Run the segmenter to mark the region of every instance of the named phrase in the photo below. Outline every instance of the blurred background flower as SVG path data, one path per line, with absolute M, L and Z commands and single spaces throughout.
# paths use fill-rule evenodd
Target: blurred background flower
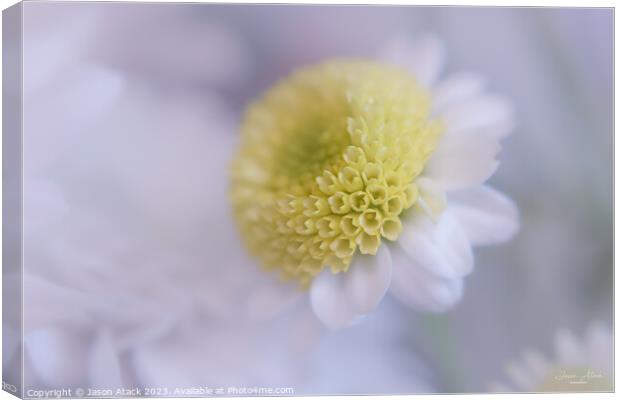
M 335 6 L 273 6 L 181 4 L 24 3 L 24 201 L 27 388 L 49 388 L 72 384 L 96 387 L 141 384 L 165 380 L 171 384 L 258 384 L 294 387 L 299 394 L 449 392 L 485 391 L 488 382 L 504 380 L 500 367 L 530 345 L 551 355 L 552 336 L 560 325 L 581 333 L 590 320 L 612 321 L 612 45 L 613 13 L 608 9 L 582 9 Z M 476 70 L 516 105 L 517 129 L 504 143 L 501 167 L 490 183 L 515 199 L 521 214 L 521 231 L 512 243 L 476 252 L 476 271 L 466 278 L 468 284 L 461 303 L 446 315 L 416 315 L 392 301 L 384 301 L 373 315 L 343 332 L 327 333 L 304 312 L 308 304 L 293 305 L 291 293 L 277 293 L 286 312 L 276 319 L 258 318 L 273 316 L 267 279 L 241 249 L 229 216 L 226 166 L 236 143 L 236 124 L 245 105 L 294 68 L 333 57 L 376 56 L 391 37 L 410 39 L 427 31 L 443 38 L 450 56 L 447 70 Z M 3 360 L 6 369 L 18 353 Z M 208 382 L 212 376 L 227 382 Z
M 519 391 L 530 392 L 571 392 L 580 391 L 589 392 L 593 391 L 600 392 L 613 390 L 613 352 L 609 352 L 613 347 L 613 335 L 605 324 L 598 322 L 593 322 L 588 326 L 583 338 L 578 338 L 569 330 L 560 330 L 555 336 L 555 353 L 553 357 L 549 358 L 535 350 L 525 350 L 518 360 L 510 362 L 506 367 L 508 382 L 492 384 L 492 389 L 499 392 L 515 392 Z

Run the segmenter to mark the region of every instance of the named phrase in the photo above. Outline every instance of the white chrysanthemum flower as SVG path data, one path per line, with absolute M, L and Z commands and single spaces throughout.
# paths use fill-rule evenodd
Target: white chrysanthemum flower
M 381 61 L 336 60 L 300 70 L 272 88 L 248 109 L 244 120 L 239 150 L 233 163 L 231 196 L 238 225 L 249 251 L 259 259 L 264 268 L 309 289 L 313 311 L 328 326 L 339 329 L 374 309 L 388 290 L 405 303 L 418 309 L 443 311 L 461 299 L 463 279 L 474 268 L 472 246 L 500 243 L 512 238 L 518 227 L 516 206 L 508 198 L 484 183 L 498 167 L 499 140 L 510 132 L 513 124 L 511 109 L 504 99 L 485 93 L 483 80 L 471 75 L 456 75 L 436 83 L 443 60 L 443 45 L 432 37 L 414 43 L 394 42 L 386 50 Z
M 537 351 L 533 350 L 524 351 L 519 359 L 507 365 L 506 370 L 509 381 L 507 384 L 497 383 L 491 385 L 491 390 L 498 392 L 575 392 L 582 391 L 591 392 L 612 391 L 614 379 L 613 370 L 613 335 L 606 325 L 600 322 L 595 322 L 589 326 L 582 340 L 578 339 L 571 331 L 563 330 L 558 332 L 555 339 L 555 357 L 549 359 Z
M 220 263 L 213 254 L 235 235 L 229 220 L 230 236 L 222 232 L 219 218 L 226 215 L 226 174 L 215 174 L 227 164 L 233 146 L 232 112 L 214 94 L 155 91 L 151 82 L 111 67 L 104 67 L 92 55 L 95 37 L 103 37 L 111 22 L 97 5 L 31 3 L 24 6 L 24 146 L 23 211 L 24 212 L 24 271 L 6 277 L 8 291 L 24 288 L 25 311 L 23 324 L 25 387 L 120 387 L 131 383 L 123 373 L 132 369 L 123 364 L 123 356 L 137 345 L 164 335 L 196 308 L 209 317 L 228 313 L 242 299 L 232 299 L 216 278 L 225 275 L 217 270 L 222 264 L 243 265 L 238 252 Z M 233 54 L 218 60 L 216 70 L 202 68 L 207 61 L 203 54 L 197 56 L 203 63 L 191 63 L 196 69 L 172 69 L 164 67 L 164 72 L 207 82 L 223 79 L 221 72 L 240 60 L 237 36 L 225 37 L 228 34 L 224 28 L 212 43 L 219 43 L 222 54 Z M 156 22 L 166 22 L 166 40 L 179 43 L 188 41 L 192 33 L 211 34 L 208 28 L 188 31 L 181 14 L 173 17 L 157 14 Z M 2 364 L 8 369 L 17 362 L 21 320 L 18 314 L 9 316 L 3 329 L 9 343 Z M 156 56 L 170 55 L 152 47 L 141 49 L 157 61 Z M 115 29 L 131 30 L 132 20 L 115 21 Z M 213 248 L 201 242 L 210 236 Z M 213 261 L 213 267 L 205 266 L 205 260 Z M 129 50 L 116 48 L 122 54 Z
M 164 335 L 196 310 L 211 318 L 234 306 L 234 299 L 220 295 L 216 304 L 214 289 L 223 283 L 217 279 L 221 265 L 239 263 L 239 258 L 229 257 L 221 264 L 205 264 L 205 260 L 217 260 L 212 255 L 227 237 L 219 228 L 220 205 L 225 204 L 224 178 L 212 173 L 213 165 L 225 165 L 225 155 L 218 154 L 227 132 L 232 139 L 231 117 L 226 108 L 209 96 L 198 98 L 184 95 L 160 97 L 158 92 L 136 83 L 128 83 L 110 108 L 90 131 L 75 144 L 81 150 L 66 153 L 49 176 L 53 186 L 38 184 L 37 189 L 25 193 L 25 271 L 23 281 L 25 301 L 24 333 L 29 385 L 38 383 L 47 387 L 86 385 L 90 387 L 123 387 L 121 355 L 144 343 Z M 220 186 L 222 201 L 215 201 L 209 190 Z M 209 179 L 214 186 L 195 184 Z M 212 238 L 209 247 L 201 243 L 205 238 Z M 39 200 L 34 194 L 45 194 Z M 169 132 L 175 132 L 173 141 Z

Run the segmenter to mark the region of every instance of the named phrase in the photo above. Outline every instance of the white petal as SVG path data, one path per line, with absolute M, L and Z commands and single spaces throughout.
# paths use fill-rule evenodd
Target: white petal
M 114 345 L 111 335 L 107 331 L 102 331 L 96 337 L 91 350 L 88 370 L 89 374 L 89 383 L 93 388 L 106 389 L 115 389 L 123 386 L 122 382 L 119 355 L 118 350 Z
M 25 350 L 37 377 L 47 384 L 54 387 L 63 386 L 71 386 L 84 383 L 87 353 L 90 341 L 86 335 L 67 329 L 47 329 L 34 331 L 25 336 Z
M 421 212 L 412 212 L 403 219 L 403 230 L 398 240 L 398 244 L 417 266 L 425 269 L 429 272 L 447 279 L 453 279 L 463 277 L 472 271 L 474 262 L 472 250 L 466 235 L 460 225 L 447 209 L 440 216 L 436 223 L 432 221 L 430 217 Z
M 391 63 L 402 66 L 408 69 L 423 86 L 428 87 L 432 86 L 436 79 L 439 75 L 443 66 L 445 58 L 445 50 L 442 40 L 430 35 L 420 37 L 414 41 L 410 41 L 403 37 L 396 38 L 391 41 L 385 49 L 381 58 Z
M 310 307 L 304 304 L 305 307 L 292 315 L 292 322 L 290 322 L 287 337 L 287 347 L 293 355 L 305 355 L 310 349 L 314 349 L 318 343 L 325 328 L 323 324 L 316 318 Z
M 28 177 L 24 182 L 24 192 L 23 201 L 24 213 L 27 217 L 24 220 L 24 225 L 23 229 L 25 234 L 36 233 L 42 228 L 50 225 L 60 219 L 67 211 L 68 207 L 62 192 L 58 186 L 50 181 L 43 179 Z
M 506 370 L 507 374 L 514 384 L 519 388 L 524 391 L 531 391 L 535 383 L 535 378 L 530 375 L 531 371 L 527 371 L 521 364 L 514 362 L 507 365 Z
M 192 343 L 184 336 L 179 340 L 178 335 L 171 335 L 169 340 L 143 343 L 130 351 L 131 363 L 135 374 L 140 383 L 147 385 L 164 385 L 171 383 L 180 387 L 186 386 L 190 387 L 194 382 L 195 377 L 190 375 L 193 373 L 198 373 L 201 369 L 196 369 L 194 365 L 197 355 L 200 356 L 203 354 L 198 354 L 206 344 L 201 345 L 200 342 Z M 213 371 L 209 364 L 211 360 L 207 358 L 203 361 L 202 370 L 212 375 Z M 185 347 L 188 343 L 196 347 L 189 354 Z M 173 339 L 177 341 L 176 345 L 172 343 Z M 219 339 L 227 339 L 225 336 Z
M 274 377 L 273 359 L 280 361 L 277 366 L 291 366 L 281 359 L 278 349 L 285 349 L 285 342 L 288 331 L 283 334 L 275 329 L 273 324 L 262 325 L 246 324 L 241 320 L 232 325 L 203 318 L 190 318 L 183 322 L 169 335 L 158 340 L 139 344 L 128 353 L 128 361 L 132 366 L 132 372 L 141 384 L 159 387 L 188 388 L 198 385 L 206 379 L 212 382 L 224 382 L 241 385 L 245 382 L 265 382 L 265 376 Z M 260 362 L 261 368 L 255 368 Z
M 515 125 L 513 108 L 509 101 L 501 97 L 493 95 L 483 95 L 462 101 L 453 103 L 441 112 L 441 117 L 445 123 L 446 129 L 445 135 L 455 135 L 457 136 L 484 133 L 496 138 L 504 137 L 512 131 Z
M 445 208 L 447 203 L 446 194 L 441 186 L 431 179 L 421 176 L 415 182 L 419 189 L 419 196 L 418 203 L 424 210 L 427 214 L 435 218 L 438 217 Z
M 589 352 L 595 352 L 603 350 L 609 351 L 610 344 L 614 341 L 611 333 L 607 327 L 604 322 L 598 321 L 593 321 L 588 327 L 586 333 L 586 340 Z
M 132 82 L 119 98 L 105 124 L 101 124 L 81 154 L 72 154 L 76 161 L 91 169 L 93 162 L 105 167 L 107 172 L 114 174 L 129 196 L 140 205 L 143 213 L 154 223 L 166 227 L 169 235 L 179 232 L 186 232 L 188 226 L 221 226 L 209 221 L 215 218 L 224 220 L 230 217 L 227 213 L 228 201 L 227 197 L 228 183 L 226 174 L 216 174 L 212 172 L 224 168 L 230 162 L 235 146 L 231 114 L 216 96 L 206 95 L 202 97 L 174 95 L 161 96 L 153 88 Z M 176 140 L 172 140 L 170 133 L 174 126 L 183 126 L 183 131 L 176 134 Z M 110 154 L 114 154 L 114 163 L 110 163 Z M 162 159 L 174 160 L 163 164 Z
M 353 306 L 349 301 L 346 290 L 346 281 L 342 273 L 336 274 L 332 274 L 328 267 L 320 275 L 316 277 L 312 283 L 310 291 L 310 299 L 312 308 L 317 317 L 327 326 L 332 329 L 339 329 L 350 325 L 359 314 L 355 310 Z
M 519 228 L 519 218 L 517 206 L 507 197 L 498 191 L 485 185 L 463 191 L 449 193 L 449 209 L 464 229 L 469 240 L 472 245 L 484 245 L 500 243 L 510 240 L 517 232 Z
M 345 275 L 347 293 L 349 297 L 350 302 L 358 313 L 366 314 L 375 309 L 387 291 L 391 281 L 392 275 L 392 262 L 390 252 L 386 245 L 381 245 L 376 255 L 356 255 L 353 261 Z
M 600 369 L 600 373 L 610 376 L 613 371 L 613 336 L 606 325 L 600 321 L 595 321 L 589 325 L 586 334 L 586 342 L 588 358 L 588 366 Z
M 538 377 L 543 377 L 548 370 L 549 366 L 549 361 L 542 354 L 537 351 L 529 349 L 524 351 L 523 356 L 524 365 L 534 374 Z
M 92 312 L 94 308 L 94 300 L 81 291 L 66 287 L 61 286 L 42 278 L 29 274 L 25 274 L 23 281 L 23 287 L 24 293 L 30 294 L 25 299 L 24 309 L 28 310 L 24 322 L 25 333 L 35 330 L 39 330 L 52 325 L 70 322 L 75 326 L 80 325 L 85 327 L 93 323 L 92 318 Z
M 297 302 L 302 297 L 302 291 L 294 284 L 280 282 L 276 280 L 275 276 L 269 275 L 267 276 L 271 281 L 269 284 L 265 283 L 257 287 L 250 296 L 246 307 L 246 311 L 248 318 L 253 319 L 260 320 L 272 318 Z
M 137 323 L 122 333 L 117 335 L 116 342 L 116 346 L 121 352 L 132 348 L 141 343 L 147 343 L 165 336 L 169 334 L 174 328 L 179 319 L 177 315 L 167 315 L 165 316 L 161 316 L 161 321 L 157 321 L 154 323 Z
M 23 84 L 24 92 L 29 94 L 66 73 L 67 67 L 82 58 L 87 47 L 91 41 L 96 29 L 99 25 L 97 9 L 93 7 L 73 7 L 69 4 L 58 3 L 54 4 L 41 3 L 28 8 L 27 13 L 28 22 L 23 31 L 24 38 L 23 42 L 24 74 Z
M 481 76 L 470 74 L 460 73 L 451 76 L 442 80 L 433 90 L 433 97 L 432 106 L 434 114 L 441 114 L 446 108 L 454 105 L 471 98 L 477 95 L 484 89 L 485 83 Z
M 62 155 L 62 153 L 92 128 L 105 111 L 109 109 L 122 90 L 124 83 L 123 78 L 115 72 L 99 67 L 79 67 L 67 71 L 67 76 L 57 80 L 44 91 L 28 97 L 24 105 L 25 114 L 28 122 L 24 126 L 24 136 L 29 139 L 23 143 L 28 152 L 28 157 L 24 159 L 25 166 L 27 170 L 42 168 Z
M 437 147 L 429 160 L 423 173 L 424 176 L 434 180 L 447 191 L 465 189 L 483 183 L 495 172 L 499 164 L 495 158 L 500 149 L 497 139 L 490 135 L 483 133 L 472 135 L 445 135 L 440 138 Z
M 559 331 L 556 336 L 555 345 L 558 358 L 563 363 L 571 365 L 579 365 L 584 361 L 583 350 L 572 332 L 564 329 Z
M 417 265 L 405 252 L 396 246 L 391 249 L 393 264 L 393 276 L 390 288 L 390 293 L 392 294 L 407 306 L 424 311 L 437 312 L 443 312 L 449 309 L 459 302 L 462 297 L 463 291 L 463 281 L 461 278 L 453 279 L 446 279 L 431 273 L 427 269 Z

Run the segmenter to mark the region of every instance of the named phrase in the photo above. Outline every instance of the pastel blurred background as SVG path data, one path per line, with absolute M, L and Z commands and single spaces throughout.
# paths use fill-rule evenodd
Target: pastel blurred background
M 24 153 L 26 388 L 139 386 L 256 385 L 294 387 L 297 394 L 457 392 L 485 392 L 490 382 L 505 380 L 504 366 L 527 348 L 536 348 L 551 358 L 556 330 L 567 327 L 580 337 L 593 319 L 612 323 L 613 269 L 612 225 L 613 89 L 613 13 L 611 9 L 163 4 L 30 2 L 24 5 Z M 299 66 L 334 57 L 375 57 L 393 37 L 412 39 L 430 33 L 446 41 L 448 71 L 473 71 L 485 76 L 492 90 L 514 101 L 518 125 L 513 135 L 503 142 L 500 168 L 490 182 L 517 202 L 521 216 L 521 232 L 509 244 L 476 250 L 476 270 L 468 277 L 463 301 L 448 313 L 428 315 L 412 312 L 388 298 L 370 318 L 347 330 L 332 333 L 318 326 L 294 307 L 286 314 L 254 322 L 249 296 L 261 276 L 239 242 L 228 210 L 226 166 L 234 147 L 242 110 L 260 93 Z

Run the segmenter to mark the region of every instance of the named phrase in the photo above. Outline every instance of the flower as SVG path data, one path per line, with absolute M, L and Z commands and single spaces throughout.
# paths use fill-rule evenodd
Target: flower
M 246 245 L 266 270 L 276 271 L 283 280 L 293 280 L 310 289 L 311 306 L 319 319 L 332 328 L 341 328 L 374 309 L 390 286 L 394 295 L 410 306 L 442 312 L 461 298 L 463 277 L 473 270 L 472 246 L 503 242 L 511 238 L 518 228 L 516 206 L 501 193 L 483 184 L 497 169 L 498 142 L 513 126 L 511 109 L 504 100 L 484 93 L 482 80 L 470 75 L 457 75 L 434 85 L 444 55 L 440 41 L 427 37 L 416 43 L 394 42 L 387 47 L 382 61 L 336 60 L 305 68 L 284 79 L 248 108 L 241 130 L 241 144 L 231 168 L 231 197 L 236 219 Z
M 119 371 L 129 369 L 121 358 L 141 345 L 165 335 L 185 319 L 194 318 L 199 309 L 209 322 L 236 304 L 214 288 L 222 284 L 218 276 L 227 277 L 215 269 L 222 265 L 238 262 L 239 258 L 228 257 L 223 263 L 205 265 L 205 252 L 215 261 L 213 254 L 229 236 L 219 228 L 222 202 L 208 193 L 211 188 L 220 185 L 209 167 L 225 163 L 218 152 L 226 145 L 229 117 L 226 107 L 207 95 L 199 99 L 185 95 L 162 97 L 149 87 L 132 81 L 127 83 L 108 111 L 76 144 L 81 151 L 68 151 L 48 178 L 55 186 L 37 186 L 37 191 L 26 192 L 27 199 L 37 193 L 45 194 L 42 206 L 31 200 L 25 203 L 26 224 L 24 257 L 27 261 L 23 282 L 25 295 L 25 353 L 28 360 L 28 384 L 36 387 L 37 382 L 51 387 L 85 385 L 95 388 L 117 388 L 129 383 Z M 215 178 L 211 187 L 194 184 L 204 178 Z M 169 133 L 182 124 L 183 130 L 176 132 L 172 141 Z M 43 221 L 39 216 L 49 214 L 55 218 Z M 195 243 L 210 238 L 210 245 Z M 215 212 L 203 214 L 212 206 Z M 50 214 L 57 207 L 62 213 Z
M 589 326 L 582 340 L 577 339 L 574 334 L 567 330 L 562 330 L 557 333 L 555 339 L 555 358 L 549 360 L 542 354 L 534 350 L 527 350 L 523 352 L 521 358 L 507 365 L 506 370 L 510 384 L 496 383 L 491 386 L 491 390 L 499 392 L 544 392 L 611 391 L 613 387 L 613 337 L 608 327 L 603 322 L 593 322 Z
M 159 338 L 196 313 L 210 323 L 245 299 L 231 299 L 236 284 L 244 285 L 215 269 L 231 263 L 230 274 L 245 261 L 232 250 L 224 261 L 212 255 L 235 236 L 219 229 L 226 214 L 225 177 L 212 173 L 228 163 L 228 149 L 234 149 L 231 109 L 214 92 L 189 90 L 162 91 L 156 79 L 144 79 L 117 66 L 111 54 L 106 63 L 91 55 L 97 44 L 104 44 L 107 15 L 102 13 L 105 7 L 39 3 L 24 6 L 24 165 L 23 186 L 24 272 L 16 270 L 5 279 L 14 299 L 23 287 L 25 311 L 23 325 L 19 315 L 11 315 L 4 329 L 9 344 L 2 364 L 8 369 L 20 362 L 19 342 L 23 333 L 25 388 L 88 386 L 94 388 L 114 388 L 132 384 L 133 369 L 123 360 L 138 346 Z M 158 14 L 168 27 L 167 38 L 175 42 L 188 42 L 183 15 L 168 16 Z M 202 82 L 224 79 L 222 74 L 203 69 L 201 74 L 168 69 L 161 75 L 188 76 Z M 224 29 L 218 39 L 222 52 L 230 44 L 230 54 L 237 54 L 236 39 L 226 40 Z M 132 19 L 114 25 L 123 32 Z M 238 59 L 223 57 L 217 67 L 229 63 Z M 137 44 L 125 44 L 121 53 Z M 212 247 L 201 242 L 209 237 Z M 236 72 L 231 70 L 230 80 L 235 80 Z

